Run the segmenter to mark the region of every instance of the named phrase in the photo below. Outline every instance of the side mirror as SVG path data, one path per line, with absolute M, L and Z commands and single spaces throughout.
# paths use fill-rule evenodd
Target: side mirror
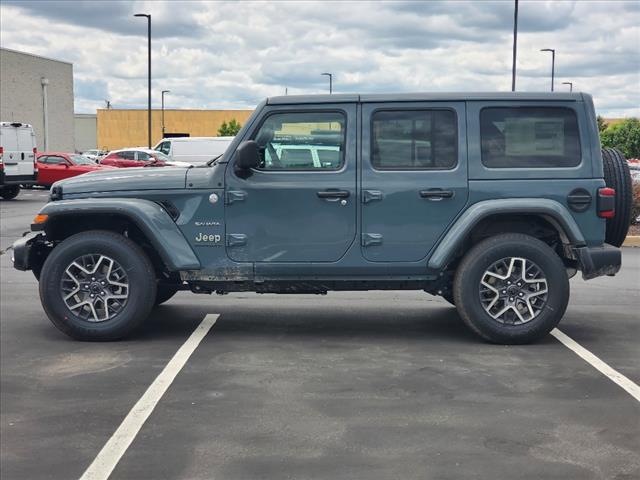
M 235 166 L 237 170 L 246 171 L 259 166 L 260 159 L 259 152 L 259 148 L 257 144 L 254 140 L 249 140 L 241 143 L 236 150 L 235 157 Z

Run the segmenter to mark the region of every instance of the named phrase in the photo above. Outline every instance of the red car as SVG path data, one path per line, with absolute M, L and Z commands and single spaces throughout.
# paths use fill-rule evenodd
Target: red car
M 73 153 L 55 152 L 40 152 L 37 156 L 38 173 L 37 180 L 37 185 L 49 187 L 56 181 L 83 174 L 91 171 L 111 169 L 114 167 L 98 165 L 88 158 L 78 154 Z
M 187 166 L 191 165 L 181 162 L 172 161 L 170 157 L 159 151 L 149 149 L 137 148 L 130 148 L 128 149 L 114 150 L 100 160 L 100 165 L 108 165 L 121 168 L 134 167 L 151 167 L 174 166 Z

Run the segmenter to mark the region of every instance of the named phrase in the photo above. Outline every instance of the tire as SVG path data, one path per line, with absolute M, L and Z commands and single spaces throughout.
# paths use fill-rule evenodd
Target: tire
M 7 200 L 11 200 L 17 197 L 20 191 L 20 186 L 18 185 L 8 185 L 0 188 L 0 195 L 3 199 Z
M 455 307 L 456 306 L 455 301 L 455 299 L 452 291 L 449 291 L 440 296 L 442 297 L 442 298 L 453 306 Z
M 169 300 L 178 292 L 178 288 L 172 286 L 162 285 L 157 285 L 157 292 L 155 302 L 155 306 L 159 305 Z
M 628 164 L 622 153 L 618 150 L 614 148 L 603 148 L 602 152 L 604 176 L 605 182 L 608 187 L 615 189 L 615 215 L 612 219 L 607 219 L 606 224 L 605 242 L 614 246 L 619 247 L 623 244 L 631 222 L 631 217 L 633 197 L 633 192 L 632 181 Z
M 565 266 L 560 258 L 548 245 L 533 237 L 522 234 L 509 233 L 494 236 L 480 242 L 467 253 L 457 269 L 454 281 L 454 300 L 461 318 L 470 329 L 487 341 L 502 344 L 519 344 L 530 343 L 548 334 L 560 321 L 566 309 L 569 298 L 569 282 Z M 488 273 L 504 266 L 502 273 L 512 272 L 511 279 L 500 280 Z M 528 281 L 522 282 L 521 272 L 524 263 L 520 260 L 525 260 Z M 491 309 L 485 310 L 498 295 L 502 296 Z M 483 281 L 492 284 L 491 288 L 484 287 Z M 506 269 L 511 263 L 510 259 L 514 259 L 512 268 Z M 493 315 L 501 311 L 505 311 L 502 316 Z M 529 309 L 525 308 L 525 300 L 530 304 Z M 529 311 L 534 311 L 536 315 L 530 315 Z M 516 314 L 516 308 L 523 308 Z
M 75 339 L 87 341 L 109 341 L 123 338 L 140 326 L 150 313 L 156 298 L 156 281 L 154 268 L 144 251 L 128 238 L 114 232 L 95 230 L 73 235 L 56 246 L 47 258 L 42 268 L 39 286 L 41 302 L 48 317 L 58 329 Z M 78 292 L 69 298 L 70 306 L 63 297 Z M 77 305 L 83 305 L 77 308 L 69 308 Z

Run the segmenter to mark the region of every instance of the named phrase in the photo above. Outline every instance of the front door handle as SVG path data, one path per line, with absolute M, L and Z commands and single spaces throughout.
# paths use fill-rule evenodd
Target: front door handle
M 346 190 L 325 190 L 323 191 L 318 191 L 317 194 L 318 197 L 324 199 L 344 199 L 350 197 L 350 192 Z
M 421 190 L 419 193 L 420 197 L 432 200 L 439 200 L 447 198 L 451 198 L 454 196 L 454 192 L 452 190 L 434 189 L 430 189 L 426 190 Z

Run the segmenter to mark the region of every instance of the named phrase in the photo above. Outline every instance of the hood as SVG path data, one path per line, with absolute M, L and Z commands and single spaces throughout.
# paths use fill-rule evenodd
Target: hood
M 112 166 L 95 164 L 96 165 L 77 165 L 77 164 L 73 166 L 74 170 L 79 171 L 84 171 L 88 172 L 99 171 L 113 170 L 117 168 Z
M 63 196 L 86 193 L 167 189 L 185 189 L 186 174 L 188 168 L 173 167 L 151 168 L 120 168 L 93 170 L 82 175 L 56 182 L 53 187 L 62 187 Z

